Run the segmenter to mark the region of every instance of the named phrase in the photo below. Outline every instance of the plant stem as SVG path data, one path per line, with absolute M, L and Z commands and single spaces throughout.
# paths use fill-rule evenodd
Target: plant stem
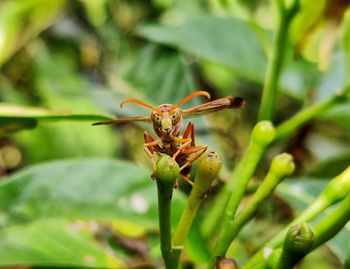
M 289 119 L 285 121 L 276 128 L 276 139 L 283 139 L 290 136 L 292 134 L 302 125 L 306 122 L 312 119 L 323 112 L 324 112 L 330 108 L 336 103 L 345 99 L 342 95 L 335 95 L 324 101 L 320 102 L 301 111 Z
M 223 215 L 226 214 L 227 221 L 233 218 L 240 202 L 245 193 L 248 183 L 254 172 L 266 148 L 273 140 L 275 136 L 275 130 L 271 123 L 267 121 L 263 121 L 257 123 L 254 127 L 248 148 L 240 161 L 233 171 L 227 183 L 217 197 L 214 203 L 214 207 L 209 211 L 203 227 L 204 233 L 209 237 L 215 229 L 217 229 L 218 225 L 222 219 Z
M 335 236 L 350 220 L 350 194 L 348 194 L 338 207 L 331 213 L 318 223 L 313 230 L 313 234 L 306 224 L 304 224 L 304 228 L 299 225 L 299 230 L 295 232 L 293 237 L 290 232 L 298 226 L 293 226 L 288 232 L 284 244 L 282 253 L 278 261 L 274 267 L 274 269 L 290 269 L 306 255 L 313 250 L 322 245 Z
M 299 0 L 295 0 L 289 8 L 286 8 L 284 2 L 279 0 L 277 2 L 279 17 L 279 23 L 277 24 L 276 35 L 274 41 L 272 53 L 267 69 L 263 91 L 262 99 L 259 114 L 259 120 L 273 120 L 278 92 L 278 84 L 281 71 L 283 63 L 285 53 L 287 46 L 288 34 L 288 30 L 290 23 L 297 11 L 299 3 Z
M 178 165 L 172 158 L 167 155 L 163 155 L 157 160 L 156 173 L 156 178 L 158 198 L 159 229 L 160 231 L 160 244 L 162 256 L 164 260 L 165 266 L 166 269 L 177 269 L 177 265 L 174 261 L 172 252 L 171 235 L 171 203 L 174 183 L 179 174 L 180 170 Z
M 308 222 L 312 220 L 320 214 L 326 209 L 332 205 L 333 205 L 346 197 L 350 191 L 350 165 L 339 175 L 331 180 L 326 187 L 313 203 L 306 209 L 295 219 L 289 224 L 280 232 L 274 237 L 266 243 L 264 249 L 272 249 L 277 247 L 281 245 L 284 239 L 289 228 L 297 224 L 304 222 Z M 251 258 L 243 267 L 243 269 L 256 268 L 260 264 L 265 263 L 262 260 L 263 256 L 262 254 L 264 250 L 262 249 Z
M 182 214 L 178 225 L 173 237 L 173 247 L 176 248 L 183 246 L 189 230 L 194 219 L 197 213 L 199 207 L 202 201 L 205 196 L 205 190 L 204 192 L 194 184 L 194 185 L 188 198 L 188 200 L 185 208 Z
M 225 223 L 223 228 L 220 234 L 217 244 L 214 251 L 214 257 L 223 257 L 230 245 L 244 225 L 249 221 L 256 211 L 263 200 L 267 198 L 272 192 L 275 188 L 285 177 L 290 175 L 294 170 L 294 164 L 292 160 L 292 156 L 288 154 L 284 153 L 276 156 L 273 160 L 271 164 L 270 169 L 266 177 L 261 186 L 260 186 L 247 205 L 235 219 L 231 221 Z
M 326 242 L 332 238 L 350 221 L 350 195 L 349 193 L 341 203 L 338 208 L 337 208 L 316 225 L 314 229 L 315 239 L 314 245 L 313 246 L 313 250 Z
M 159 220 L 160 240 L 161 251 L 164 261 L 166 269 L 177 268 L 173 266 L 172 256 L 171 237 L 171 225 L 170 221 L 171 209 L 171 205 L 172 191 L 173 187 L 165 185 L 161 182 L 157 181 L 158 201 Z
M 282 252 L 279 257 L 273 268 L 274 269 L 291 269 L 305 256 L 312 250 L 314 239 L 314 235 L 311 229 L 306 223 L 303 223 L 299 225 L 292 226 L 289 230 L 284 241 Z
M 217 176 L 222 166 L 222 162 L 217 154 L 213 152 L 209 152 L 199 159 L 198 162 L 195 180 L 185 208 L 182 214 L 177 228 L 174 234 L 173 239 L 173 245 L 175 248 L 183 246 L 186 237 L 199 207 L 204 198 L 206 193 L 214 180 Z
M 185 208 L 182 214 L 178 225 L 173 237 L 172 242 L 172 246 L 174 255 L 174 259 L 177 264 L 182 249 L 184 245 L 186 238 L 194 219 L 197 213 L 199 207 L 212 183 L 217 176 L 220 171 L 222 164 L 222 162 L 218 155 L 214 152 L 209 152 L 202 156 L 198 161 L 196 175 L 194 183 Z

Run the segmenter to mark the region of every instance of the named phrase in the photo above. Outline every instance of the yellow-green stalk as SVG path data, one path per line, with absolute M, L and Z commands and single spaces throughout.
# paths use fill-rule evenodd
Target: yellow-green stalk
M 206 153 L 198 160 L 196 174 L 194 184 L 190 194 L 185 208 L 182 214 L 178 225 L 173 237 L 172 244 L 173 249 L 175 253 L 175 256 L 179 256 L 182 248 L 183 248 L 187 235 L 194 219 L 197 213 L 198 208 L 205 197 L 206 193 L 214 180 L 218 175 L 222 166 L 222 162 L 219 156 L 214 152 Z
M 232 219 L 234 216 L 239 204 L 245 193 L 248 183 L 254 172 L 267 146 L 274 140 L 275 134 L 275 130 L 271 122 L 267 121 L 262 121 L 257 123 L 253 129 L 249 145 L 245 153 L 232 173 L 226 184 L 217 197 L 214 202 L 214 206 L 209 211 L 203 225 L 203 233 L 209 237 L 217 228 L 222 221 L 222 219 L 225 213 L 227 219 Z
M 303 224 L 293 226 L 287 231 L 286 237 L 283 244 L 282 251 L 280 255 L 278 260 L 273 268 L 274 269 L 291 269 L 305 256 L 311 251 L 313 246 L 314 240 L 314 235 L 310 227 L 305 223 L 301 223 Z
M 244 225 L 251 219 L 261 203 L 265 199 L 270 195 L 278 184 L 286 177 L 292 174 L 295 168 L 292 156 L 286 153 L 278 155 L 273 159 L 268 173 L 265 178 L 263 182 L 256 192 L 252 197 L 246 207 L 241 211 L 236 218 L 230 221 L 225 223 L 221 232 L 216 246 L 214 252 L 214 259 L 220 257 L 224 256 L 231 243 L 235 238 Z
M 158 160 L 156 166 L 156 179 L 158 195 L 158 207 L 159 219 L 160 241 L 161 251 L 164 261 L 166 269 L 177 269 L 173 260 L 173 256 L 171 244 L 171 225 L 170 221 L 171 213 L 171 204 L 173 189 L 176 180 L 180 173 L 180 169 L 178 165 L 170 156 L 166 155 L 162 155 Z

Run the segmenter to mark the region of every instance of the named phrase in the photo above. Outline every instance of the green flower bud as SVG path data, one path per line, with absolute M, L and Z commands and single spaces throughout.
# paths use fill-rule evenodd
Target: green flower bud
M 207 152 L 202 155 L 202 156 L 198 161 L 195 180 L 195 185 L 201 186 L 201 189 L 207 189 L 209 188 L 211 184 L 218 175 L 220 171 L 222 166 L 222 162 L 219 156 L 216 152 Z
M 295 166 L 294 161 L 293 163 L 293 158 L 290 154 L 286 153 L 282 153 L 274 157 L 274 159 L 272 161 L 270 168 L 271 173 L 277 176 L 282 178 L 286 177 L 290 175 L 294 172 Z
M 288 231 L 285 238 L 283 246 L 282 253 L 274 269 L 279 269 L 292 268 L 306 255 L 312 250 L 314 241 L 314 235 L 310 227 L 305 223 L 303 223 L 298 225 L 292 226 Z
M 264 147 L 265 147 L 273 141 L 275 137 L 275 129 L 273 125 L 270 121 L 261 121 L 257 123 L 253 129 L 252 133 L 252 137 L 251 139 L 253 143 L 258 144 Z
M 330 181 L 329 183 L 321 194 L 320 197 L 322 197 L 328 200 L 332 203 L 338 202 L 339 200 L 343 199 L 346 195 L 350 193 L 350 166 L 346 169 L 339 175 Z
M 175 181 L 179 175 L 180 171 L 179 165 L 169 156 L 164 154 L 157 160 L 156 169 L 156 179 L 164 184 L 167 184 L 174 185 Z
M 303 224 L 293 226 L 288 230 L 284 243 L 284 248 L 291 252 L 304 255 L 310 251 L 313 245 L 314 237 L 313 233 L 311 229 L 308 225 L 307 223 L 301 223 Z

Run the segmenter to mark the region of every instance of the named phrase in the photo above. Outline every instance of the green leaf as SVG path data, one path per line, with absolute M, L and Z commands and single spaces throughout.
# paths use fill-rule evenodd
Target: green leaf
M 155 193 L 155 187 L 150 177 L 150 171 L 127 162 L 104 159 L 90 159 L 88 160 L 75 160 L 51 162 L 45 164 L 33 166 L 1 181 L 0 186 L 0 208 L 1 220 L 5 220 L 2 226 L 19 223 L 27 222 L 41 218 L 69 217 L 74 218 L 110 220 L 134 220 L 155 229 L 157 216 Z
M 141 36 L 155 42 L 171 46 L 179 49 L 198 57 L 223 64 L 233 69 L 237 74 L 255 81 L 262 81 L 264 77 L 266 62 L 266 56 L 255 34 L 246 23 L 237 19 L 211 16 L 204 16 L 198 19 L 187 21 L 178 25 L 151 25 L 139 27 L 137 33 Z
M 347 74 L 346 69 L 346 54 L 343 50 L 339 50 L 332 54 L 331 59 L 330 65 L 327 70 L 323 75 L 317 88 L 315 92 L 315 101 L 319 101 L 324 100 L 338 93 L 343 90 L 346 83 Z
M 128 80 L 135 86 L 151 101 L 156 105 L 163 103 L 176 103 L 196 89 L 194 83 L 190 70 L 182 56 L 176 51 L 151 44 L 147 46 L 142 50 L 133 66 L 127 74 L 126 79 Z
M 142 50 L 135 63 L 128 73 L 126 77 L 139 91 L 142 95 L 142 100 L 151 104 L 157 106 L 163 103 L 170 103 L 175 104 L 194 91 L 197 90 L 189 66 L 179 52 L 172 49 L 162 47 L 152 44 L 147 46 Z M 127 116 L 136 115 L 146 115 L 150 112 L 138 112 L 138 106 L 124 106 L 123 113 L 127 112 Z M 191 120 L 195 125 L 197 130 L 200 128 L 207 128 L 205 117 L 199 117 Z M 183 107 L 189 107 L 203 102 L 204 97 L 200 97 L 189 101 Z M 217 147 L 209 135 L 203 139 L 205 144 L 209 145 L 212 150 L 217 150 Z M 142 107 L 141 110 L 146 111 Z M 185 125 L 188 123 L 186 119 Z
M 301 180 L 299 179 L 292 179 L 281 183 L 277 188 L 277 193 L 291 204 L 293 208 L 299 211 L 303 210 L 313 202 L 316 198 L 322 191 L 327 184 L 327 180 L 314 179 L 306 178 Z M 327 243 L 327 244 L 335 255 L 343 262 L 350 251 L 350 226 L 349 224 L 344 227 L 345 228 Z M 327 213 L 326 213 L 321 217 L 326 217 Z
M 59 161 L 33 166 L 2 180 L 0 184 L 0 227 L 6 227 L 36 221 L 47 218 L 92 219 L 114 223 L 123 234 L 129 234 L 127 230 L 132 228 L 140 231 L 140 225 L 147 230 L 158 230 L 158 219 L 156 186 L 150 178 L 150 171 L 128 162 L 104 159 L 89 159 L 87 160 L 79 160 Z M 178 191 L 174 191 L 172 210 L 172 226 L 176 227 L 185 204 L 184 196 Z M 187 243 L 188 247 L 193 250 L 197 244 L 196 240 L 201 237 L 198 224 L 191 229 L 191 235 Z M 195 252 L 202 261 L 207 257 L 207 251 L 203 246 Z
M 78 223 L 73 223 L 58 219 L 46 220 L 36 221 L 29 224 L 20 225 L 5 229 L 0 231 L 0 266 L 17 265 L 34 265 L 77 266 L 99 268 L 126 268 L 124 262 L 115 257 L 107 248 L 103 248 L 94 238 L 93 232 L 86 227 L 83 226 L 82 222 Z
M 28 0 L 21 0 L 17 1 L 5 1 L 1 3 L 0 14 L 0 66 L 5 62 L 19 49 L 29 41 L 37 36 L 42 31 L 49 27 L 52 24 L 59 14 L 64 6 L 65 2 L 64 0 L 49 1 L 43 0 L 32 1 Z
M 289 58 L 286 62 L 283 68 L 279 84 L 281 91 L 285 94 L 298 100 L 303 103 L 307 101 L 308 95 L 308 89 L 312 89 L 316 87 L 319 79 L 319 72 L 316 64 L 307 61 L 302 58 L 297 59 Z
M 60 121 L 64 120 L 85 121 L 97 121 L 101 120 L 110 119 L 110 117 L 102 115 L 94 114 L 85 114 L 73 113 L 69 111 L 57 111 L 34 107 L 30 107 L 12 104 L 0 103 L 0 127 L 3 131 L 7 132 L 11 132 L 16 131 L 23 129 L 28 129 L 36 127 L 37 123 L 40 121 Z

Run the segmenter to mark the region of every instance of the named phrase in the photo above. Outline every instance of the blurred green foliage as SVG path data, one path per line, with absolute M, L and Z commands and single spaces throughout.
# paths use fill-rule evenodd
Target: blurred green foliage
M 0 266 L 13 264 L 108 267 L 142 266 L 159 267 L 160 253 L 158 243 L 155 186 L 149 178 L 150 165 L 142 149 L 144 129 L 151 130 L 150 126 L 142 124 L 126 124 L 116 127 L 91 127 L 92 122 L 115 117 L 147 115 L 150 111 L 131 105 L 119 110 L 118 103 L 126 97 L 139 98 L 154 105 L 177 102 L 194 90 L 208 90 L 215 99 L 227 95 L 243 96 L 247 102 L 246 108 L 239 112 L 225 111 L 195 120 L 196 144 L 209 144 L 210 149 L 221 153 L 225 168 L 221 176 L 224 181 L 230 169 L 245 147 L 257 117 L 268 57 L 272 49 L 272 33 L 276 23 L 274 1 L 212 0 L 132 0 L 53 0 L 1 0 L 0 5 L 0 176 L 0 233 Z M 275 124 L 282 122 L 301 110 L 346 90 L 346 102 L 337 104 L 300 128 L 288 140 L 273 144 L 256 173 L 258 178 L 267 170 L 267 165 L 274 154 L 283 150 L 292 153 L 297 164 L 296 179 L 281 185 L 276 196 L 264 203 L 256 218 L 254 227 L 248 225 L 231 253 L 241 264 L 266 240 L 259 235 L 267 229 L 275 230 L 292 218 L 292 208 L 298 211 L 306 207 L 321 190 L 327 180 L 337 175 L 350 164 L 350 107 L 349 98 L 350 36 L 349 3 L 345 0 L 302 1 L 300 10 L 292 24 L 286 54 L 286 60 L 279 83 L 281 91 L 278 101 Z M 320 268 L 320 262 L 325 269 L 336 268 L 349 256 L 350 232 L 349 225 L 325 247 L 308 257 L 302 268 Z M 199 226 L 205 214 L 200 213 L 186 244 L 187 264 L 201 265 L 211 256 Z M 185 200 L 180 191 L 176 191 L 174 223 L 179 219 Z M 140 232 L 136 238 L 129 234 L 131 227 Z M 69 248 L 74 249 L 74 255 L 70 255 Z M 206 206 L 210 206 L 210 195 Z

